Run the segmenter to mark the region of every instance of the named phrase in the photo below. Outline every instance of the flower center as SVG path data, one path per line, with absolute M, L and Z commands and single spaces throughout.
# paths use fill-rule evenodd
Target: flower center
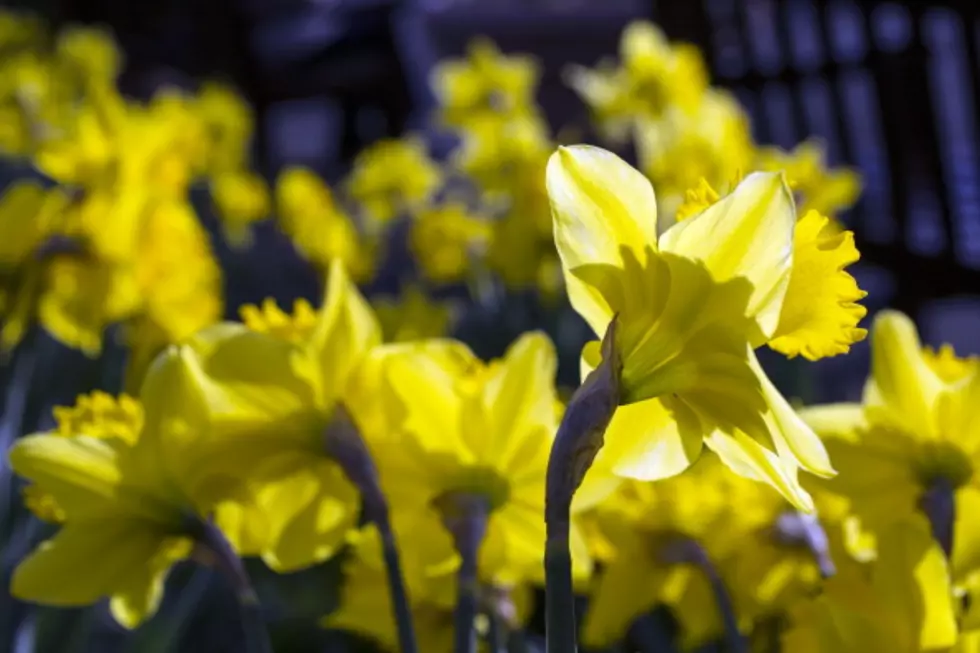
M 434 500 L 434 505 L 443 512 L 446 507 L 457 503 L 457 497 L 470 497 L 479 499 L 486 507 L 488 513 L 492 512 L 506 504 L 510 496 L 510 490 L 509 483 L 494 470 L 487 467 L 470 467 L 459 470 L 449 481 L 446 486 L 450 488 Z

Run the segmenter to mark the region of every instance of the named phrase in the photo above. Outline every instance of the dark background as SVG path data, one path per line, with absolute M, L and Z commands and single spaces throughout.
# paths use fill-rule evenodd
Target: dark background
M 428 72 L 440 58 L 461 54 L 472 35 L 489 35 L 505 52 L 534 53 L 545 65 L 539 96 L 554 129 L 586 124 L 585 107 L 559 78 L 565 63 L 593 64 L 602 56 L 616 54 L 621 29 L 634 18 L 653 18 L 673 38 L 694 42 L 705 51 L 715 83 L 732 88 L 750 113 L 757 142 L 790 148 L 814 134 L 826 142 L 831 163 L 856 165 L 866 182 L 861 201 L 843 219 L 856 233 L 863 260 L 854 268 L 872 311 L 888 305 L 912 314 L 928 343 L 952 342 L 961 354 L 980 351 L 980 3 L 778 0 L 677 0 L 669 3 L 632 0 L 195 0 L 143 2 L 133 0 L 24 2 L 54 23 L 93 22 L 111 26 L 127 58 L 120 84 L 126 94 L 148 98 L 161 84 L 193 86 L 195 79 L 219 77 L 234 83 L 256 110 L 255 167 L 271 179 L 286 164 L 305 164 L 334 181 L 345 172 L 354 154 L 367 143 L 411 129 L 427 133 L 435 153 L 451 144 L 426 128 L 434 101 L 427 87 Z M 0 604 L 0 649 L 26 653 L 35 649 L 16 635 L 27 631 L 43 651 L 240 651 L 222 600 L 202 601 L 204 594 L 224 591 L 203 572 L 181 569 L 174 582 L 188 587 L 134 641 L 83 611 L 25 611 L 5 596 Z M 229 316 L 242 301 L 316 295 L 316 279 L 272 229 L 260 228 L 253 251 L 241 254 L 216 245 L 227 275 Z M 277 592 L 289 596 L 288 605 L 266 600 L 273 619 L 289 614 L 290 620 L 277 622 L 299 651 L 324 651 L 334 636 L 310 630 L 308 617 L 320 613 L 332 602 L 332 567 L 276 580 Z M 866 374 L 868 346 L 863 342 L 849 356 L 818 362 L 804 383 L 788 372 L 793 393 L 817 402 L 857 397 Z M 534 325 L 534 315 L 510 322 L 477 313 L 464 328 L 515 333 Z M 62 385 L 68 401 L 79 391 L 78 379 L 48 379 L 55 395 Z M 479 353 L 493 355 L 511 338 L 496 334 Z M 322 574 L 322 592 L 309 592 L 309 575 Z M 90 366 L 91 384 L 98 385 L 100 371 Z M 16 393 L 5 389 L 7 408 Z

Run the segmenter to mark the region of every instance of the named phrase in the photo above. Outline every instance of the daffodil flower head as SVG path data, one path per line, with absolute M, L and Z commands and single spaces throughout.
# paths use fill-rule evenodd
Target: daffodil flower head
M 811 407 L 800 413 L 823 437 L 842 473 L 835 480 L 821 485 L 850 499 L 857 515 L 877 529 L 912 513 L 925 513 L 930 519 L 959 574 L 980 566 L 975 529 L 967 517 L 979 505 L 977 428 L 980 423 L 980 376 L 974 363 L 953 358 L 949 349 L 944 364 L 937 364 L 937 355 L 921 346 L 914 323 L 906 316 L 894 311 L 883 311 L 875 318 L 871 335 L 872 364 L 862 403 Z
M 308 301 L 304 299 L 298 299 L 294 301 L 292 313 L 287 313 L 280 309 L 273 298 L 266 298 L 260 306 L 249 304 L 243 305 L 240 309 L 240 315 L 244 324 L 252 331 L 268 334 L 280 339 L 298 343 L 308 340 L 316 324 L 317 317 L 316 312 Z
M 485 251 L 491 234 L 491 224 L 483 217 L 472 213 L 461 203 L 447 203 L 419 211 L 413 218 L 409 235 L 409 247 L 425 278 L 436 283 L 451 283 L 463 280 L 471 269 L 474 260 L 479 260 Z
M 534 94 L 540 75 L 540 69 L 535 60 L 528 56 L 503 55 L 491 40 L 484 38 L 476 38 L 469 44 L 466 58 L 445 60 L 439 63 L 433 71 L 431 84 L 440 104 L 442 119 L 447 125 L 460 127 L 482 118 L 511 115 L 529 111 L 534 107 Z
M 270 210 L 269 192 L 264 180 L 257 175 L 246 171 L 239 171 L 216 176 L 212 183 L 212 194 L 225 228 L 225 235 L 233 245 L 244 246 L 250 243 L 249 227 L 252 223 L 266 218 Z
M 161 598 L 166 574 L 174 563 L 190 556 L 197 545 L 195 524 L 204 519 L 203 507 L 191 501 L 172 461 L 160 458 L 162 441 L 179 436 L 189 423 L 159 410 L 166 406 L 157 401 L 144 405 L 129 397 L 113 398 L 102 393 L 80 397 L 77 406 L 56 411 L 57 431 L 28 435 L 18 441 L 8 453 L 13 470 L 31 483 L 24 495 L 28 506 L 42 518 L 61 524 L 59 532 L 32 552 L 15 570 L 10 592 L 21 599 L 57 606 L 81 606 L 109 596 L 111 611 L 118 622 L 131 629 L 156 610 Z
M 767 147 L 759 148 L 757 155 L 757 166 L 763 170 L 783 170 L 791 187 L 798 196 L 801 215 L 813 210 L 826 215 L 835 216 L 841 211 L 851 207 L 858 198 L 861 190 L 861 177 L 856 171 L 845 167 L 830 169 L 826 163 L 825 147 L 818 140 L 807 140 L 800 144 L 791 152 L 784 152 L 777 148 Z
M 374 231 L 378 232 L 398 215 L 415 210 L 426 202 L 438 188 L 441 182 L 442 172 L 437 164 L 430 159 L 423 143 L 413 137 L 404 139 L 379 141 L 359 153 L 346 184 L 350 196 L 361 205 Z
M 336 437 L 350 438 L 352 428 L 366 439 L 379 407 L 370 398 L 378 394 L 367 375 L 360 374 L 363 361 L 380 341 L 379 329 L 367 303 L 356 290 L 338 261 L 331 268 L 323 305 L 314 315 L 314 324 L 302 326 L 302 312 L 290 319 L 269 307 L 246 318 L 254 330 L 245 325 L 225 323 L 201 331 L 182 348 L 172 349 L 168 357 L 176 377 L 203 399 L 200 408 L 211 435 L 187 438 L 185 473 L 197 475 L 201 501 L 216 504 L 216 520 L 241 553 L 260 556 L 276 570 L 299 569 L 335 555 L 358 520 L 360 504 L 357 491 L 332 449 Z
M 289 236 L 300 255 L 326 271 L 334 259 L 340 260 L 357 280 L 365 279 L 373 272 L 374 266 L 370 250 L 362 240 L 354 222 L 343 210 L 324 181 L 311 170 L 300 167 L 289 167 L 282 171 L 276 181 L 275 195 L 278 221 L 281 228 Z
M 547 182 L 554 218 L 555 236 L 571 304 L 601 336 L 615 317 L 619 325 L 614 344 L 622 363 L 620 404 L 606 432 L 606 444 L 595 461 L 622 475 L 642 479 L 664 478 L 684 471 L 698 456 L 705 441 L 734 471 L 771 484 L 802 509 L 811 509 L 810 498 L 795 479 L 799 468 L 829 477 L 834 473 L 822 444 L 772 385 L 756 359 L 753 349 L 771 338 L 778 325 L 793 266 L 793 237 L 797 220 L 793 199 L 781 175 L 769 173 L 750 174 L 731 193 L 701 213 L 658 234 L 654 190 L 642 175 L 613 154 L 595 147 L 561 147 L 548 164 Z M 583 372 L 600 364 L 598 342 L 592 342 L 583 351 Z
M 479 550 L 479 577 L 488 584 L 507 584 L 540 579 L 544 549 L 545 474 L 549 452 L 557 424 L 554 383 L 556 360 L 553 344 L 541 333 L 525 334 L 510 347 L 502 359 L 483 363 L 463 344 L 452 340 L 406 343 L 388 361 L 387 377 L 403 414 L 392 419 L 401 425 L 398 440 L 378 453 L 378 464 L 397 527 L 414 534 L 427 533 L 425 549 L 430 567 L 439 568 L 455 559 L 453 539 L 444 522 L 467 518 L 466 509 L 479 503 L 486 516 L 486 533 Z M 588 566 L 586 546 L 575 528 L 573 536 L 584 574 Z M 589 498 L 588 488 L 582 494 L 584 509 Z

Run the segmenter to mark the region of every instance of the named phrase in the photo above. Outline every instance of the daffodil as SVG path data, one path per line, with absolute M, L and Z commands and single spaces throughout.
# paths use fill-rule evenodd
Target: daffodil
M 452 283 L 464 280 L 472 269 L 475 261 L 479 261 L 484 254 L 491 234 L 491 226 L 486 218 L 473 213 L 461 203 L 447 203 L 419 211 L 413 216 L 409 236 L 409 246 L 424 278 L 435 283 Z
M 350 196 L 362 206 L 366 216 L 375 231 L 379 231 L 396 216 L 419 208 L 431 197 L 441 183 L 441 171 L 436 163 L 429 158 L 423 143 L 416 139 L 407 138 L 398 140 L 386 140 L 375 143 L 359 153 L 346 183 Z
M 532 332 L 515 341 L 502 359 L 484 364 L 464 344 L 449 340 L 407 344 L 387 361 L 387 378 L 400 403 L 402 416 L 393 420 L 400 428 L 396 440 L 377 453 L 383 486 L 391 501 L 396 528 L 426 539 L 423 547 L 433 568 L 457 560 L 451 531 L 442 525 L 453 502 L 467 499 L 477 502 L 485 512 L 486 534 L 479 548 L 479 579 L 487 585 L 505 585 L 540 579 L 544 537 L 544 474 L 557 420 L 554 380 L 556 358 L 552 343 L 542 334 Z M 601 478 L 582 495 L 582 510 L 604 491 L 607 483 Z M 574 531 L 577 559 L 587 573 L 588 560 L 584 542 Z
M 250 240 L 249 228 L 252 223 L 266 218 L 270 210 L 270 202 L 268 189 L 263 179 L 256 174 L 245 172 L 219 174 L 213 181 L 212 194 L 225 228 L 225 235 L 232 244 L 241 245 L 248 244 Z
M 869 573 L 840 574 L 826 583 L 823 593 L 812 599 L 798 602 L 791 612 L 790 626 L 782 639 L 782 649 L 807 653 L 847 651 L 912 653 L 950 650 L 971 651 L 976 644 L 975 639 L 958 635 L 948 566 L 942 551 L 932 540 L 927 525 L 918 520 L 899 520 L 887 529 L 881 541 L 879 554 Z
M 76 408 L 57 411 L 58 426 L 55 431 L 28 435 L 18 441 L 8 454 L 14 471 L 29 481 L 28 506 L 61 525 L 55 536 L 39 545 L 14 571 L 11 594 L 23 600 L 58 606 L 84 606 L 109 596 L 112 615 L 121 624 L 132 629 L 156 611 L 162 596 L 165 577 L 173 564 L 190 556 L 202 544 L 198 535 L 208 508 L 191 500 L 177 468 L 157 456 L 164 441 L 192 425 L 183 416 L 168 412 L 168 404 L 153 397 L 143 404 L 128 396 L 117 399 L 99 394 L 81 398 Z
M 374 266 L 370 251 L 361 238 L 353 221 L 342 209 L 323 180 L 310 170 L 299 167 L 290 167 L 281 172 L 276 182 L 275 194 L 279 225 L 290 238 L 301 255 L 324 270 L 328 269 L 333 259 L 340 260 L 356 279 L 363 279 L 373 272 Z
M 429 296 L 418 286 L 412 286 L 402 290 L 397 298 L 381 297 L 371 300 L 382 330 L 383 337 L 386 342 L 405 342 L 445 336 L 449 332 L 454 316 L 453 306 L 449 302 L 437 300 Z
M 166 358 L 173 359 L 189 385 L 200 390 L 210 434 L 189 435 L 187 446 L 209 452 L 197 454 L 210 475 L 240 480 L 218 498 L 218 519 L 230 539 L 243 553 L 261 556 L 275 570 L 289 570 L 305 567 L 330 557 L 342 547 L 349 531 L 356 525 L 360 508 L 358 492 L 332 453 L 332 429 L 346 428 L 350 418 L 366 438 L 374 411 L 372 386 L 359 386 L 361 362 L 380 340 L 379 328 L 367 304 L 349 280 L 340 262 L 333 262 L 323 306 L 311 317 L 304 302 L 297 305 L 297 315 L 288 318 L 267 304 L 263 310 L 244 309 L 247 325 L 224 323 L 200 331 L 183 347 L 171 348 Z
M 980 505 L 980 487 L 975 469 L 980 461 L 976 437 L 980 416 L 980 367 L 975 361 L 957 360 L 949 349 L 939 355 L 922 347 L 911 319 L 900 313 L 885 310 L 876 317 L 871 334 L 871 376 L 866 385 L 862 403 L 816 406 L 802 410 L 800 415 L 821 434 L 839 469 L 839 477 L 821 485 L 848 498 L 857 514 L 875 531 L 884 528 L 891 522 L 916 513 L 929 515 L 938 538 L 951 556 L 954 574 L 958 580 L 980 567 L 980 541 L 973 516 Z
M 466 58 L 442 60 L 433 71 L 431 84 L 439 102 L 442 121 L 449 126 L 464 127 L 476 120 L 498 118 L 529 111 L 534 105 L 534 93 L 540 74 L 539 65 L 529 56 L 504 56 L 491 41 L 485 38 L 477 38 L 469 44 Z
M 206 169 L 211 173 L 218 174 L 244 170 L 249 159 L 248 152 L 254 130 L 254 117 L 248 103 L 231 88 L 222 84 L 211 82 L 203 84 L 196 97 L 195 106 L 196 112 L 206 127 L 207 161 Z
M 671 45 L 661 30 L 650 22 L 637 21 L 630 24 L 623 33 L 620 44 L 620 62 L 618 66 L 606 63 L 593 70 L 577 66 L 570 67 L 567 74 L 568 82 L 588 104 L 598 125 L 606 136 L 615 140 L 623 139 L 637 120 L 658 119 L 673 107 L 686 112 L 696 109 L 708 87 L 707 70 L 700 53 L 695 47 L 684 44 Z
M 824 148 L 818 141 L 809 140 L 800 144 L 791 152 L 784 152 L 775 147 L 760 148 L 757 153 L 757 166 L 763 170 L 783 170 L 791 187 L 797 195 L 801 213 L 813 210 L 826 215 L 834 216 L 842 210 L 850 208 L 858 198 L 861 188 L 861 179 L 857 172 L 847 167 L 828 169 Z
M 820 439 L 797 416 L 764 373 L 753 350 L 773 337 L 780 323 L 794 265 L 794 232 L 798 221 L 791 193 L 781 174 L 750 174 L 730 194 L 697 214 L 658 234 L 654 190 L 643 176 L 613 154 L 593 147 L 560 148 L 549 163 L 547 181 L 553 209 L 556 239 L 571 303 L 598 335 L 606 334 L 611 322 L 617 324 L 610 360 L 604 361 L 619 387 L 618 404 L 595 462 L 623 476 L 650 480 L 674 476 L 690 466 L 706 443 L 737 473 L 768 482 L 804 511 L 812 508 L 810 498 L 797 481 L 799 468 L 826 477 L 835 473 Z M 586 370 L 600 365 L 599 342 L 592 342 L 582 351 Z

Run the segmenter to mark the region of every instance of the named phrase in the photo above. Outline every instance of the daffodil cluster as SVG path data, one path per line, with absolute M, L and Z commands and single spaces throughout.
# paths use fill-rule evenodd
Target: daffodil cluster
M 344 179 L 327 181 L 311 169 L 287 165 L 269 187 L 248 165 L 253 119 L 247 104 L 226 87 L 204 83 L 196 93 L 161 92 L 145 103 L 126 98 L 115 88 L 122 57 L 106 33 L 73 27 L 50 39 L 36 20 L 0 14 L 0 149 L 41 173 L 10 185 L 0 199 L 0 343 L 10 352 L 35 320 L 65 344 L 98 355 L 108 325 L 123 323 L 130 359 L 127 393 L 88 392 L 53 412 L 54 426 L 18 438 L 7 453 L 28 510 L 54 533 L 19 562 L 10 585 L 15 598 L 55 606 L 84 606 L 106 599 L 116 621 L 135 629 L 160 608 L 169 571 L 182 560 L 215 566 L 228 577 L 243 608 L 259 601 L 241 559 L 253 558 L 282 575 L 333 562 L 343 571 L 337 608 L 316 618 L 322 627 L 367 637 L 379 650 L 430 653 L 525 650 L 543 606 L 547 653 L 576 653 L 578 645 L 629 651 L 692 650 L 722 642 L 731 651 L 927 652 L 980 651 L 980 361 L 923 347 L 909 317 L 886 310 L 871 327 L 872 368 L 861 402 L 797 409 L 777 388 L 758 359 L 760 348 L 810 361 L 841 355 L 865 338 L 863 291 L 847 268 L 860 258 L 854 238 L 834 217 L 854 201 L 859 185 L 852 170 L 828 168 L 820 144 L 807 141 L 791 152 L 756 145 L 735 97 L 711 86 L 698 50 L 670 42 L 651 23 L 634 23 L 624 32 L 619 61 L 569 69 L 566 80 L 587 102 L 597 130 L 610 147 L 635 140 L 637 166 L 596 145 L 557 145 L 534 98 L 541 71 L 530 57 L 505 55 L 485 39 L 433 70 L 437 125 L 460 138 L 448 161 L 436 161 L 419 135 L 382 140 L 359 152 Z M 238 305 L 238 321 L 224 321 L 220 268 L 189 196 L 194 186 L 208 187 L 226 241 L 248 253 L 253 223 L 268 217 L 322 281 L 322 297 Z M 495 304 L 501 293 L 525 291 L 550 309 L 567 301 L 595 337 L 574 343 L 582 384 L 568 397 L 555 389 L 563 335 L 528 329 L 485 358 L 478 344 L 447 336 L 468 304 Z M 398 280 L 396 292 L 368 297 L 360 289 L 385 276 Z M 242 623 L 252 635 L 264 620 L 251 612 Z
M 131 353 L 131 375 L 137 387 L 141 372 L 161 347 L 187 338 L 222 315 L 222 278 L 208 238 L 190 202 L 192 184 L 208 183 L 231 238 L 245 240 L 247 223 L 265 217 L 269 203 L 263 182 L 247 170 L 247 150 L 252 129 L 250 108 L 223 85 L 205 84 L 195 95 L 163 90 L 146 103 L 123 98 L 115 86 L 123 59 L 108 33 L 92 28 L 69 28 L 49 36 L 34 19 L 5 13 L 6 37 L 2 62 L 4 84 L 0 97 L 6 125 L 17 125 L 0 144 L 5 155 L 24 159 L 45 178 L 12 181 L 0 198 L 0 314 L 2 349 L 11 351 L 35 320 L 65 345 L 98 355 L 106 326 L 124 322 Z

